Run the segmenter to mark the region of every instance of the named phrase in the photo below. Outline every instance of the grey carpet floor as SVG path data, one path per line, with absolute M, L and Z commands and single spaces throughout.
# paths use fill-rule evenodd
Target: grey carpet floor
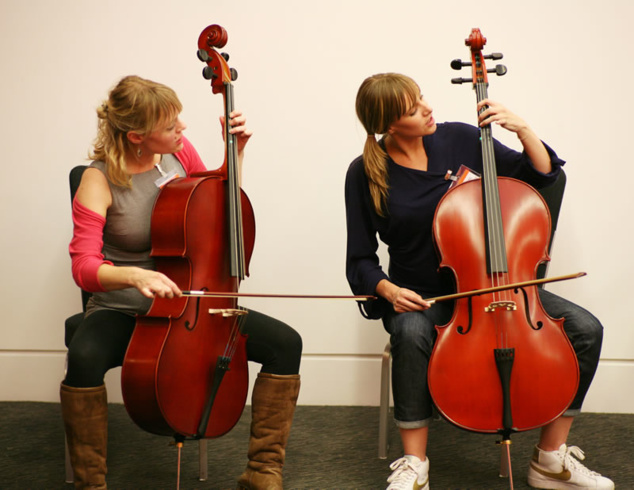
M 378 407 L 328 407 L 300 406 L 297 410 L 289 443 L 285 471 L 285 489 L 383 489 L 390 473 L 389 463 L 402 455 L 397 429 L 390 427 L 388 460 L 378 459 Z M 72 485 L 64 484 L 64 445 L 59 403 L 1 402 L 0 407 L 0 441 L 2 453 L 0 460 L 0 489 L 71 489 Z M 109 426 L 108 485 L 110 489 L 176 489 L 177 453 L 169 438 L 148 434 L 135 426 L 121 404 L 111 404 Z M 500 455 L 495 436 L 469 433 L 440 420 L 432 423 L 429 445 L 431 489 L 510 489 L 510 481 L 498 477 Z M 618 489 L 634 489 L 634 415 L 598 414 L 582 414 L 575 422 L 569 442 L 582 448 L 586 453 L 586 466 L 614 479 Z M 198 444 L 187 441 L 182 454 L 180 489 L 216 489 L 235 488 L 235 480 L 244 468 L 251 411 L 248 406 L 236 427 L 225 436 L 210 441 L 208 458 L 209 478 L 204 482 L 198 481 Z M 514 489 L 527 489 L 526 470 L 538 433 L 532 431 L 513 435 L 511 447 Z

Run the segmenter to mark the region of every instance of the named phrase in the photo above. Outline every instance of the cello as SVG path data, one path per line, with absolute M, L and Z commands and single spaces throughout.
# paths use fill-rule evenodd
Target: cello
M 198 439 L 219 437 L 233 428 L 243 412 L 248 389 L 248 374 L 245 343 L 246 337 L 240 330 L 247 311 L 238 306 L 236 298 L 184 297 L 171 299 L 156 297 L 146 315 L 139 317 L 124 360 L 122 372 L 122 390 L 125 407 L 135 423 L 145 430 L 154 434 L 173 436 L 179 443 L 188 438 Z M 215 49 L 224 47 L 228 38 L 225 28 L 212 24 L 203 30 L 198 39 L 198 58 L 206 64 L 202 75 L 211 81 L 213 94 L 223 94 L 225 155 L 223 164 L 219 169 L 173 180 L 163 187 L 153 209 L 151 223 L 152 256 L 157 270 L 168 276 L 183 290 L 190 289 L 237 292 L 241 280 L 246 277 L 255 239 L 255 221 L 248 197 L 240 188 L 236 137 L 229 133 L 230 114 L 233 110 L 233 82 L 237 77 L 235 70 L 229 68 L 225 57 Z
M 499 433 L 508 446 L 511 433 L 538 428 L 555 420 L 566 410 L 576 394 L 579 378 L 577 359 L 571 344 L 563 330 L 563 319 L 553 319 L 543 309 L 533 280 L 539 265 L 549 259 L 550 216 L 543 198 L 529 185 L 514 179 L 497 176 L 491 126 L 480 127 L 483 167 L 483 178 L 463 183 L 449 190 L 437 205 L 433 225 L 433 234 L 440 259 L 440 267 L 452 270 L 458 292 L 483 289 L 491 292 L 474 296 L 466 294 L 455 301 L 453 316 L 446 325 L 436 327 L 438 335 L 428 366 L 429 389 L 437 409 L 447 420 L 464 429 L 484 433 Z M 504 75 L 506 69 L 502 64 L 491 70 L 486 69 L 485 59 L 501 59 L 501 54 L 482 56 L 482 49 L 486 42 L 479 29 L 473 29 L 465 44 L 470 47 L 471 63 L 454 60 L 452 67 L 472 66 L 472 79 L 454 79 L 453 83 L 472 82 L 478 103 L 487 98 L 488 72 Z

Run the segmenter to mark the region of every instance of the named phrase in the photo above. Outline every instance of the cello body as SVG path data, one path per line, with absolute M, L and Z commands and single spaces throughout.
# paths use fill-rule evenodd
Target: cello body
M 576 355 L 563 329 L 563 319 L 553 319 L 543 309 L 536 286 L 526 286 L 456 299 L 452 319 L 445 325 L 436 327 L 438 336 L 429 362 L 428 373 L 429 390 L 439 412 L 457 426 L 477 432 L 502 434 L 507 441 L 511 432 L 534 429 L 552 422 L 565 411 L 575 396 L 580 381 Z M 549 259 L 550 215 L 543 198 L 529 185 L 514 179 L 497 177 L 493 141 L 490 125 L 480 127 L 483 168 L 482 178 L 461 184 L 448 191 L 438 204 L 433 222 L 433 235 L 440 259 L 440 267 L 451 269 L 458 292 L 502 287 L 535 279 L 538 266 Z M 477 28 L 465 42 L 471 48 L 474 89 L 479 103 L 487 98 L 487 72 L 481 50 L 486 41 Z M 494 71 L 499 75 L 506 73 L 506 68 L 499 64 Z M 468 65 L 457 60 L 451 65 L 459 67 Z M 499 59 L 503 55 L 495 54 L 487 58 Z M 455 84 L 468 79 L 456 79 Z
M 138 319 L 126 356 L 122 373 L 122 389 L 126 409 L 135 423 L 148 432 L 161 435 L 211 438 L 221 436 L 233 428 L 242 414 L 248 390 L 248 374 L 245 345 L 246 337 L 239 335 L 237 349 L 215 399 L 205 434 L 196 434 L 209 395 L 218 357 L 222 355 L 226 344 L 236 332 L 236 317 L 224 317 L 220 314 L 210 314 L 209 310 L 236 309 L 236 298 L 182 298 L 172 299 L 156 298 L 148 314 Z M 238 281 L 229 274 L 229 253 L 224 238 L 228 232 L 225 216 L 226 182 L 216 177 L 181 178 L 168 184 L 160 193 L 152 217 L 152 253 L 158 270 L 174 280 L 181 289 L 206 289 L 214 291 L 237 291 Z M 248 197 L 242 192 L 242 200 L 247 258 L 253 251 L 255 223 Z M 184 208 L 186 212 L 185 220 L 181 213 Z
M 578 387 L 578 370 L 576 357 L 568 339 L 563 332 L 563 319 L 553 319 L 542 309 L 536 285 L 523 289 L 462 299 L 456 301 L 453 317 L 447 325 L 437 327 L 438 336 L 429 365 L 429 382 L 431 395 L 440 412 L 455 425 L 475 432 L 496 433 L 503 429 L 504 409 L 504 394 L 494 353 L 496 348 L 515 348 L 514 363 L 510 376 L 509 399 L 514 431 L 528 430 L 542 426 L 560 416 L 572 401 Z M 454 188 L 445 195 L 438 206 L 434 221 L 434 235 L 438 249 L 442 252 L 441 266 L 452 269 L 458 291 L 469 291 L 490 285 L 493 281 L 487 269 L 483 208 L 472 203 L 482 203 L 482 190 L 480 181 L 471 181 Z M 508 255 L 508 280 L 512 283 L 534 280 L 538 265 L 549 259 L 550 217 L 544 199 L 529 185 L 513 179 L 499 177 L 498 182 L 506 247 L 514 252 Z M 517 309 L 509 310 L 503 306 L 493 311 L 486 311 L 490 304 L 501 298 L 514 303 Z

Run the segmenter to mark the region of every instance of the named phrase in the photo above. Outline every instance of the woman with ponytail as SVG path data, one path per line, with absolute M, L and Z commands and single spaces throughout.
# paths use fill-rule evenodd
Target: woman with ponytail
M 432 223 L 436 206 L 453 182 L 447 176 L 456 175 L 463 165 L 478 173 L 483 172 L 478 128 L 462 123 L 436 123 L 431 106 L 412 79 L 401 74 L 387 73 L 369 77 L 361 84 L 356 101 L 357 115 L 367 134 L 363 154 L 352 162 L 347 173 L 345 191 L 348 234 L 346 268 L 347 278 L 354 294 L 377 295 L 379 300 L 366 304 L 362 313 L 368 318 L 381 319 L 391 341 L 394 418 L 402 439 L 405 456 L 392 463 L 389 489 L 429 489 L 429 460 L 426 454 L 429 424 L 432 416 L 432 402 L 427 385 L 427 367 L 436 337 L 435 325 L 443 325 L 451 319 L 452 305 L 440 302 L 432 305 L 423 298 L 449 294 L 455 286 L 439 273 L 439 263 L 432 237 Z M 574 416 L 578 414 L 597 367 L 601 348 L 603 327 L 597 319 L 580 307 L 543 289 L 539 293 L 545 310 L 554 318 L 565 318 L 564 328 L 576 353 L 580 369 L 580 382 L 576 397 L 563 415 L 543 428 L 528 471 L 529 484 L 537 488 L 590 488 L 611 489 L 615 486 L 609 479 L 590 471 L 570 455 L 584 459 L 578 448 L 565 446 Z M 523 120 L 495 101 L 484 100 L 479 103 L 479 124 L 484 126 L 494 122 L 517 135 L 522 151 L 515 151 L 495 141 L 494 148 L 498 175 L 517 178 L 539 188 L 554 183 L 564 162 L 544 144 Z M 377 255 L 378 237 L 387 245 L 390 260 L 388 273 L 384 273 Z

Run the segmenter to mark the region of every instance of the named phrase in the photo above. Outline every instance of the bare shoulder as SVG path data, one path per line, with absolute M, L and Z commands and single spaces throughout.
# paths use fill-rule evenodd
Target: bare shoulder
M 109 186 L 106 178 L 103 172 L 98 169 L 93 167 L 89 167 L 84 172 L 78 189 L 75 198 L 81 204 L 91 210 L 105 217 L 106 213 L 112 202 L 112 198 Z

